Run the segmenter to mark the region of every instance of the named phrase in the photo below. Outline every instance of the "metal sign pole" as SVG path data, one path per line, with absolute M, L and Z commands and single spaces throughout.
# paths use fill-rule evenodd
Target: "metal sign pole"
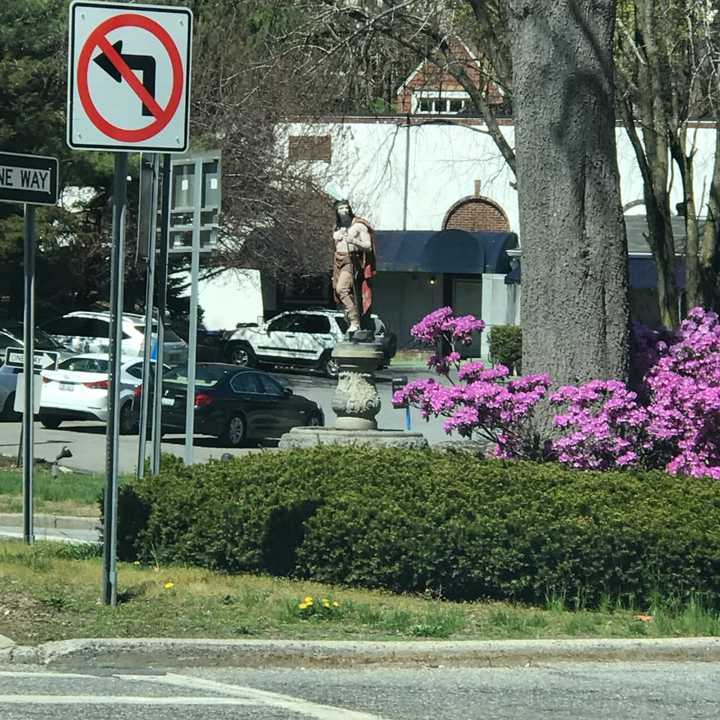
M 152 330 L 156 253 L 156 228 L 159 163 L 159 155 L 153 153 L 148 157 L 151 159 L 153 178 L 148 206 L 149 217 L 148 228 L 148 249 L 145 306 L 145 325 L 142 382 L 142 389 L 139 416 L 139 437 L 138 448 L 137 477 L 142 478 L 145 473 L 144 469 L 146 448 L 148 405 L 151 373 L 150 372 L 152 345 Z M 160 366 L 156 364 L 156 373 Z
M 191 273 L 190 319 L 188 345 L 188 367 L 186 413 L 186 431 L 184 460 L 187 467 L 193 463 L 194 418 L 195 400 L 197 332 L 198 295 L 199 261 L 200 245 L 200 233 L 202 202 L 203 168 L 202 160 L 197 160 L 195 164 L 194 183 Z
M 127 197 L 128 154 L 119 151 L 114 158 L 113 207 L 113 239 L 111 273 L 110 313 L 111 317 L 109 345 L 110 371 L 109 408 L 106 441 L 106 482 L 104 512 L 103 600 L 105 604 L 117 605 L 117 492 L 118 472 L 120 388 L 123 296 L 125 220 Z
M 33 544 L 33 476 L 34 454 L 34 287 L 35 261 L 35 208 L 26 204 L 24 210 L 24 324 L 23 328 L 24 360 L 23 364 L 24 380 L 24 406 L 22 426 L 23 466 L 23 538 L 26 544 Z
M 164 328 L 166 305 L 166 291 L 168 272 L 168 254 L 171 178 L 171 158 L 170 154 L 163 154 L 161 214 L 160 245 L 160 253 L 158 271 L 158 297 L 157 301 L 158 315 L 158 323 L 156 368 L 162 368 L 164 356 Z M 152 423 L 152 475 L 158 475 L 160 471 L 162 427 L 162 373 L 158 371 L 155 374 L 155 382 L 153 394 Z

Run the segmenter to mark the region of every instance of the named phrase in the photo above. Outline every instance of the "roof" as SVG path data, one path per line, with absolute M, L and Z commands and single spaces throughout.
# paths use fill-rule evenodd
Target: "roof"
M 452 57 L 450 62 L 465 62 L 475 64 L 480 71 L 481 65 L 477 57 L 477 54 L 472 52 L 466 43 L 460 37 L 454 37 L 449 39 Z M 425 57 L 402 83 L 397 89 L 396 94 L 399 95 L 410 85 L 424 66 L 432 62 L 429 57 Z M 463 58 L 455 57 L 457 49 L 466 56 Z M 438 50 L 437 46 L 433 52 Z
M 507 250 L 519 246 L 516 233 L 454 230 L 432 231 L 376 231 L 377 261 L 377 271 L 444 273 L 472 274 L 493 273 L 505 274 L 510 270 Z
M 646 215 L 624 215 L 627 237 L 628 255 L 632 255 L 650 254 L 651 250 L 645 238 L 649 235 L 649 232 Z M 676 254 L 684 254 L 685 250 L 686 231 L 685 226 L 685 218 L 677 215 L 671 218 Z

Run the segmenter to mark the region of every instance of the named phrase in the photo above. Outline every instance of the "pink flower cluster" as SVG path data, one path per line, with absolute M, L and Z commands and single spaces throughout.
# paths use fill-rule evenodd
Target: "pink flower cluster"
M 670 473 L 697 476 L 707 476 L 720 479 L 720 322 L 716 313 L 694 308 L 680 326 L 676 340 L 647 375 L 646 382 L 651 392 L 651 401 L 648 406 L 649 420 L 648 430 L 653 437 L 673 448 L 673 456 L 666 468 Z
M 634 349 L 641 356 L 635 358 L 635 368 L 646 368 L 640 380 L 639 395 L 617 381 L 593 381 L 578 388 L 570 387 L 562 388 L 550 398 L 552 403 L 568 405 L 565 412 L 555 417 L 555 425 L 566 433 L 552 443 L 560 461 L 576 467 L 597 468 L 639 466 L 665 468 L 669 473 L 720 478 L 720 323 L 715 313 L 694 308 L 676 333 L 635 328 Z
M 550 396 L 550 403 L 557 405 L 567 405 L 565 412 L 555 416 L 553 422 L 556 427 L 569 433 L 553 441 L 552 446 L 558 460 L 573 467 L 585 469 L 603 469 L 636 465 L 642 454 L 650 449 L 646 428 L 647 424 L 647 411 L 638 405 L 636 393 L 628 389 L 623 382 L 594 380 L 579 387 L 569 386 L 562 387 Z
M 429 358 L 428 365 L 446 379 L 445 384 L 432 379 L 413 381 L 393 395 L 393 405 L 400 407 L 407 403 L 420 409 L 423 418 L 446 416 L 443 427 L 447 433 L 457 432 L 464 437 L 470 437 L 476 433 L 496 443 L 498 454 L 503 457 L 517 457 L 521 454 L 523 424 L 530 416 L 535 405 L 547 392 L 550 382 L 549 377 L 544 375 L 527 376 L 508 381 L 509 371 L 505 366 L 487 367 L 483 362 L 468 362 L 461 364 L 461 355 L 455 350 L 457 343 L 471 344 L 473 332 L 481 332 L 486 324 L 471 315 L 455 316 L 451 308 L 443 307 L 427 316 L 411 329 L 411 334 L 419 340 L 437 347 L 437 352 Z M 453 367 L 457 372 L 457 379 L 462 384 L 455 384 L 449 375 Z
M 473 332 L 482 332 L 485 326 L 485 322 L 470 315 L 456 316 L 451 307 L 442 307 L 426 316 L 418 323 L 411 328 L 411 334 L 423 343 L 433 345 L 440 339 L 444 339 L 449 342 L 460 342 L 464 344 L 471 344 Z

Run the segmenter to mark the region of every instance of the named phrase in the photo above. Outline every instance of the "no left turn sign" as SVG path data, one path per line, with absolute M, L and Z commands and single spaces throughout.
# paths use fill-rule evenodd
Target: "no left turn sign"
M 76 1 L 70 7 L 70 24 L 67 140 L 69 147 L 79 149 L 130 151 L 186 152 L 188 144 L 192 25 L 192 13 L 186 8 Z

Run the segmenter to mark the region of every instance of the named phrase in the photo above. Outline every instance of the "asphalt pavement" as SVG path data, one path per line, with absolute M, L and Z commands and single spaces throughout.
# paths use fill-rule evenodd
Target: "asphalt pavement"
M 3 720 L 67 720 L 81 717 L 85 720 L 154 720 L 171 715 L 175 720 L 303 720 L 512 720 L 667 720 L 673 718 L 715 720 L 720 702 L 720 665 L 714 662 L 602 663 L 590 661 L 521 666 L 473 668 L 418 667 L 414 668 L 286 669 L 185 668 L 169 671 L 154 667 L 114 670 L 91 665 L 68 672 L 33 666 L 0 666 L 0 715 Z
M 66 421 L 56 430 L 45 429 L 39 422 L 35 424 L 35 458 L 53 462 L 63 447 L 67 447 L 73 455 L 60 461 L 61 466 L 74 470 L 101 473 L 106 472 L 106 427 L 104 423 L 91 421 Z M 316 374 L 288 371 L 272 373 L 296 393 L 315 401 L 323 408 L 327 425 L 332 426 L 335 417 L 331 405 L 337 382 Z M 391 378 L 398 373 L 387 370 L 378 374 L 377 387 L 381 400 L 381 409 L 377 417 L 379 428 L 404 430 L 406 421 L 405 411 L 393 409 L 391 401 Z M 220 459 L 225 452 L 235 455 L 251 452 L 259 452 L 262 448 L 252 447 L 238 450 L 226 447 L 217 438 L 195 435 L 193 455 L 195 462 L 205 462 L 211 459 Z M 119 438 L 119 470 L 121 474 L 133 474 L 137 469 L 139 439 L 137 435 L 126 435 Z M 415 409 L 411 409 L 411 430 L 422 432 L 431 445 L 448 439 L 441 426 L 441 421 L 436 419 L 426 422 Z M 0 455 L 17 456 L 21 433 L 21 422 L 0 422 Z M 164 436 L 161 445 L 162 452 L 184 457 L 185 449 L 185 437 L 181 434 Z M 429 373 L 410 370 L 398 371 L 410 378 L 425 377 Z M 151 451 L 150 442 L 146 444 L 146 458 Z

